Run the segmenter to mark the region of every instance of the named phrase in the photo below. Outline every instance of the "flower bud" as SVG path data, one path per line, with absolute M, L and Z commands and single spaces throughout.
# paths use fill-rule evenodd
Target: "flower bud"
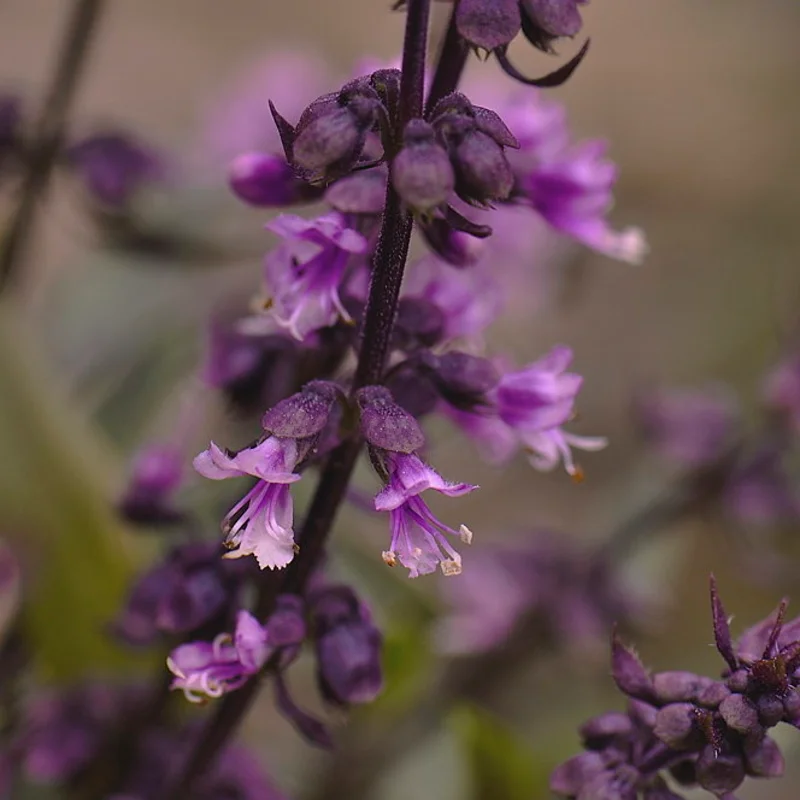
M 384 171 L 378 169 L 357 172 L 334 182 L 325 192 L 325 201 L 336 210 L 344 214 L 381 214 L 384 205 L 386 192 L 386 176 Z
M 454 407 L 464 410 L 473 410 L 475 406 L 485 402 L 485 395 L 498 383 L 500 376 L 492 362 L 487 359 L 456 351 L 452 351 L 440 356 L 427 353 L 423 363 L 423 368 L 443 398 Z
M 467 202 L 483 205 L 508 198 L 514 185 L 513 173 L 501 147 L 488 135 L 479 130 L 466 132 L 452 154 L 453 163 L 456 173 L 456 190 L 459 196 Z
M 746 739 L 744 743 L 744 750 L 748 774 L 758 777 L 767 778 L 774 778 L 783 776 L 785 765 L 784 759 L 779 747 L 775 741 L 767 736 L 762 738 Z
M 668 671 L 655 674 L 652 678 L 656 695 L 662 703 L 686 702 L 695 700 L 700 692 L 714 681 L 707 678 L 683 671 Z
M 312 381 L 304 386 L 301 391 L 283 400 L 265 413 L 262 419 L 262 428 L 276 437 L 294 439 L 302 439 L 314 436 L 322 431 L 327 423 L 334 405 L 341 391 L 336 384 L 325 381 Z
M 522 14 L 522 25 L 526 38 L 536 47 L 546 52 L 552 52 L 552 44 L 558 37 L 573 37 L 581 30 L 582 20 L 578 7 L 589 0 L 521 0 Z
M 520 30 L 521 20 L 519 0 L 461 0 L 457 6 L 455 20 L 458 32 L 464 40 L 473 46 L 490 52 L 511 42 Z
M 653 694 L 653 688 L 651 679 L 635 652 L 623 644 L 615 631 L 612 640 L 612 676 L 619 689 L 629 697 L 642 700 L 649 700 Z
M 717 795 L 733 791 L 743 782 L 745 775 L 744 765 L 740 756 L 727 753 L 719 753 L 714 745 L 707 745 L 703 750 L 696 764 L 696 780 L 704 789 Z
M 694 720 L 694 706 L 689 703 L 676 703 L 665 706 L 657 711 L 654 733 L 659 739 L 673 749 L 680 750 L 690 748 L 697 733 Z
M 393 186 L 405 203 L 415 211 L 425 214 L 446 202 L 454 187 L 455 176 L 446 150 L 437 142 L 435 132 L 430 124 L 420 119 L 413 119 L 405 126 L 403 147 L 392 163 L 391 174 Z
M 172 446 L 161 444 L 152 444 L 142 449 L 134 458 L 127 486 L 119 503 L 119 511 L 129 521 L 138 524 L 166 524 L 178 521 L 181 517 L 181 513 L 172 506 L 172 498 L 180 485 L 183 473 L 183 455 Z
M 358 599 L 352 590 L 344 586 L 325 588 L 312 598 L 311 604 L 316 633 L 317 673 L 321 691 L 328 701 L 337 705 L 345 705 L 370 702 L 379 694 L 383 683 L 380 659 L 382 640 L 381 634 L 372 621 L 369 611 Z
M 298 179 L 291 167 L 282 156 L 258 152 L 249 152 L 239 156 L 231 163 L 229 171 L 229 182 L 232 190 L 240 199 L 251 205 L 261 207 L 279 207 L 313 199 L 317 192 L 306 183 Z
M 396 403 L 388 390 L 381 386 L 367 386 L 357 391 L 356 398 L 361 414 L 360 424 L 364 437 L 372 446 L 393 452 L 412 453 L 424 445 L 425 437 L 416 419 Z

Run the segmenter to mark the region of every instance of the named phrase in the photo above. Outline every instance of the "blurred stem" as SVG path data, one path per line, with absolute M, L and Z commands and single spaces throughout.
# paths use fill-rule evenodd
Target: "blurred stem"
M 45 98 L 40 118 L 33 131 L 31 144 L 27 156 L 26 170 L 19 192 L 19 200 L 8 227 L 0 243 L 0 293 L 18 277 L 32 232 L 38 201 L 46 187 L 56 161 L 62 142 L 68 114 L 84 65 L 104 0 L 76 0 L 67 25 L 61 51 L 53 72 L 51 84 Z
M 355 726 L 346 731 L 325 771 L 304 800 L 324 800 L 337 795 L 351 800 L 366 800 L 374 794 L 376 784 L 404 757 L 440 726 L 449 713 L 461 702 L 486 703 L 513 675 L 521 666 L 552 651 L 556 643 L 548 635 L 546 624 L 537 613 L 532 613 L 521 619 L 510 636 L 498 647 L 490 651 L 449 659 L 414 705 L 414 711 L 379 728 L 368 722 L 365 730 Z M 657 533 L 702 510 L 719 497 L 734 462 L 734 450 L 712 465 L 689 473 L 663 494 L 617 526 L 590 557 L 589 581 L 599 576 L 611 564 L 616 564 L 630 556 L 633 550 Z

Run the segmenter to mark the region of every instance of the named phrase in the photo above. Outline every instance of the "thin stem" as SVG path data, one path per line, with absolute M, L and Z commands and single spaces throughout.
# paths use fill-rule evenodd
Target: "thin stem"
M 19 201 L 7 231 L 0 242 L 0 292 L 10 284 L 20 270 L 25 249 L 30 238 L 39 198 L 45 189 L 55 164 L 62 141 L 68 113 L 86 58 L 104 0 L 77 0 L 73 8 L 59 57 L 56 63 L 50 88 L 46 96 L 41 115 L 32 137 L 32 145 L 28 154 L 27 170 L 19 191 Z
M 426 112 L 430 112 L 439 100 L 457 89 L 470 52 L 459 34 L 455 23 L 456 9 L 455 3 L 437 61 L 426 105 Z
M 423 109 L 425 66 L 430 7 L 430 0 L 408 0 L 405 35 L 405 41 L 402 62 L 402 71 L 400 95 L 400 118 L 401 128 L 411 119 L 421 117 Z

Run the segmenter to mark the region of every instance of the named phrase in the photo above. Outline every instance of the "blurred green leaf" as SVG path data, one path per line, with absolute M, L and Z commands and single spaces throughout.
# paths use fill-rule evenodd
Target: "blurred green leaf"
M 137 562 L 144 556 L 144 542 L 127 534 L 109 504 L 115 465 L 88 424 L 63 396 L 58 382 L 38 359 L 31 334 L 7 308 L 0 307 L 0 439 L 4 450 L 0 465 L 0 525 L 22 560 L 26 600 L 24 608 L 25 624 L 42 676 L 63 682 L 86 674 L 134 666 L 130 654 L 120 651 L 107 636 L 105 628 L 118 609 Z
M 455 735 L 461 746 L 471 774 L 473 800 L 531 800 L 536 797 L 542 782 L 534 757 L 523 740 L 500 719 L 475 707 L 462 705 L 451 716 L 451 722 Z

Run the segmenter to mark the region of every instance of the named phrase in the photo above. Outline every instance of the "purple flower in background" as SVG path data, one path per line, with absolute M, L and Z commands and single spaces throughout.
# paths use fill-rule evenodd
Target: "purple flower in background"
M 636 407 L 645 435 L 662 457 L 680 466 L 694 468 L 715 462 L 729 451 L 740 418 L 738 405 L 735 395 L 725 386 L 713 386 L 705 389 L 693 390 L 675 390 L 652 392 L 641 398 Z
M 101 204 L 115 210 L 120 210 L 125 207 L 140 188 L 149 182 L 162 179 L 165 173 L 165 168 L 162 160 L 155 150 L 138 142 L 127 134 L 112 132 L 93 135 L 70 146 L 65 153 L 67 161 L 82 181 L 91 196 Z
M 360 601 L 353 590 L 346 586 L 327 586 L 311 593 L 309 597 L 309 607 L 313 622 L 317 661 L 317 676 L 321 691 L 327 701 L 337 705 L 348 705 L 372 702 L 384 686 L 380 660 L 382 639 L 380 631 L 374 623 L 368 607 Z
M 321 195 L 321 191 L 298 179 L 293 170 L 282 155 L 251 151 L 241 154 L 234 159 L 229 168 L 229 184 L 234 193 L 248 204 L 259 207 L 279 207 L 316 199 Z
M 94 758 L 106 739 L 111 727 L 121 715 L 132 712 L 141 698 L 140 692 L 126 688 L 97 683 L 79 685 L 60 693 L 39 689 L 25 710 L 21 730 L 13 749 L 18 755 L 23 773 L 33 782 L 47 784 L 66 781 L 76 774 Z
M 723 492 L 722 503 L 725 510 L 732 518 L 746 525 L 769 526 L 795 523 L 800 517 L 800 495 L 785 465 L 785 454 L 778 448 L 765 446 L 755 452 L 742 458 L 729 475 Z
M 621 589 L 615 576 L 609 569 L 601 569 L 567 537 L 560 534 L 538 531 L 514 543 L 499 543 L 480 546 L 473 552 L 473 564 L 458 581 L 446 581 L 441 584 L 443 595 L 451 610 L 435 629 L 434 640 L 439 651 L 459 654 L 485 652 L 502 644 L 524 619 L 534 621 L 542 635 L 540 645 L 549 640 L 560 647 L 581 651 L 605 641 L 609 627 L 615 622 L 630 621 L 643 610 L 642 598 L 635 598 Z
M 123 610 L 114 625 L 115 632 L 131 645 L 149 644 L 160 634 L 188 633 L 224 614 L 235 601 L 238 593 L 238 586 L 244 571 L 239 563 L 220 559 L 220 548 L 217 543 L 203 542 L 191 542 L 174 547 L 163 561 L 144 573 L 133 585 Z
M 568 474 L 580 477 L 580 470 L 573 462 L 570 446 L 588 450 L 599 450 L 607 445 L 606 438 L 578 436 L 562 431 L 562 426 L 573 417 L 575 399 L 582 383 L 581 376 L 565 371 L 572 359 L 572 350 L 560 345 L 543 358 L 521 370 L 504 374 L 493 394 L 497 416 L 516 433 L 523 445 L 530 451 L 529 460 L 534 467 L 541 470 L 552 470 L 562 459 Z
M 171 688 L 183 690 L 187 699 L 192 702 L 202 702 L 205 697 L 214 698 L 240 687 L 265 664 L 270 652 L 267 629 L 246 611 L 240 611 L 237 616 L 236 628 L 233 637 L 228 634 L 221 634 L 212 642 L 194 642 L 181 645 L 174 649 L 167 660 L 167 666 L 174 676 Z
M 606 148 L 604 142 L 590 141 L 576 146 L 539 163 L 536 168 L 520 177 L 520 189 L 525 200 L 554 228 L 595 250 L 614 258 L 632 263 L 640 263 L 646 252 L 646 243 L 642 232 L 636 228 L 629 228 L 619 233 L 611 229 L 605 217 L 613 202 L 612 189 L 617 177 L 617 170 L 613 163 L 603 158 Z
M 129 520 L 136 523 L 151 524 L 175 522 L 181 518 L 181 513 L 173 505 L 173 498 L 182 481 L 183 475 L 183 455 L 178 448 L 168 444 L 155 443 L 142 448 L 133 459 L 127 484 L 119 503 L 122 514 Z
M 419 495 L 425 490 L 432 489 L 449 497 L 457 497 L 472 491 L 478 487 L 464 483 L 449 483 L 414 454 L 391 453 L 386 456 L 389 480 L 385 488 L 376 495 L 374 504 L 377 511 L 388 511 L 390 515 L 391 541 L 389 549 L 383 553 L 384 559 L 391 567 L 398 561 L 409 570 L 409 576 L 413 578 L 433 572 L 439 564 L 445 576 L 461 573 L 461 557 L 450 545 L 445 534 L 456 536 L 466 543 L 471 543 L 472 532 L 463 524 L 457 532 L 437 519 Z
M 293 526 L 293 506 L 289 489 L 290 484 L 300 479 L 300 475 L 293 472 L 299 460 L 298 446 L 295 440 L 272 436 L 254 446 L 232 454 L 222 450 L 213 443 L 194 459 L 194 468 L 205 477 L 216 480 L 249 475 L 258 479 L 254 487 L 228 513 L 222 526 L 226 533 L 225 546 L 231 550 L 226 557 L 235 558 L 253 554 L 261 568 L 283 568 L 292 560 L 295 550 Z
M 281 327 L 288 329 L 295 338 L 302 341 L 311 332 L 333 324 L 337 318 L 350 319 L 340 300 L 339 290 L 352 256 L 365 255 L 369 243 L 360 233 L 348 227 L 346 219 L 335 211 L 313 220 L 308 220 L 289 214 L 281 215 L 268 224 L 268 228 L 283 238 L 283 243 L 265 259 L 266 282 L 269 294 L 269 316 Z M 258 324 L 249 326 L 251 333 Z

